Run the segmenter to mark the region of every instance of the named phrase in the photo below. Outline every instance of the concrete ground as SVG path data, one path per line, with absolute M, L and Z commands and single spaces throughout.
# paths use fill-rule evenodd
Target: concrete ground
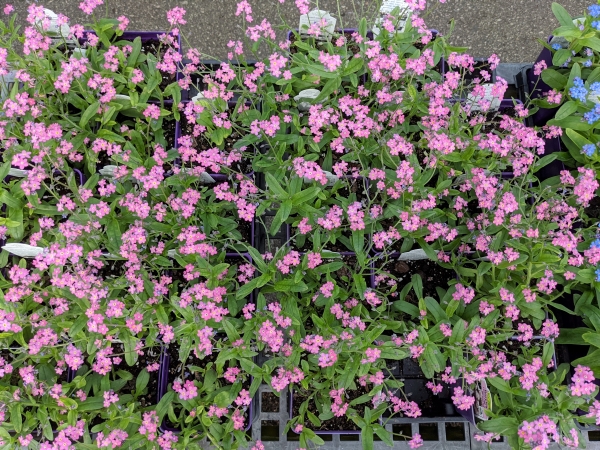
M 493 53 L 498 54 L 503 62 L 533 62 L 540 50 L 537 40 L 546 38 L 557 25 L 551 10 L 551 0 L 448 0 L 443 4 L 429 0 L 430 7 L 426 18 L 428 25 L 444 33 L 448 33 L 450 20 L 455 19 L 455 29 L 450 40 L 454 45 L 469 47 L 472 56 L 488 56 Z M 185 47 L 194 46 L 204 53 L 217 58 L 225 58 L 227 51 L 226 44 L 230 39 L 243 39 L 242 18 L 234 16 L 238 0 L 104 0 L 104 5 L 97 10 L 107 9 L 110 16 L 115 17 L 125 15 L 131 20 L 129 30 L 155 30 L 168 28 L 165 12 L 178 5 L 187 10 L 187 24 L 181 28 L 187 40 Z M 373 14 L 377 2 L 370 0 L 312 0 L 311 4 L 318 3 L 320 9 L 327 9 L 339 18 L 344 27 L 356 27 L 356 17 Z M 298 13 L 293 0 L 288 0 L 282 5 L 276 0 L 248 0 L 253 8 L 254 24 L 265 18 L 276 24 L 285 22 L 291 26 L 297 27 Z M 39 0 L 37 3 L 69 17 L 72 23 L 86 23 L 86 17 L 78 7 L 81 0 Z M 560 0 L 561 4 L 574 16 L 580 15 L 593 0 Z M 29 0 L 5 0 L 5 4 L 11 2 L 19 13 L 20 23 L 24 23 Z

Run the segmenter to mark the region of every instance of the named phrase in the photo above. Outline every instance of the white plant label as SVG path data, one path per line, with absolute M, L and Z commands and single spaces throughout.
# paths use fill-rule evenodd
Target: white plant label
M 28 170 L 24 170 L 12 168 L 10 170 L 9 168 L 8 176 L 11 176 L 20 178 L 24 178 L 28 176 L 29 171 Z
M 117 166 L 115 165 L 108 165 L 103 167 L 98 171 L 102 176 L 107 177 L 112 177 L 114 176 L 114 172 L 117 168 Z
M 320 95 L 320 91 L 316 89 L 307 89 L 302 91 L 296 96 L 294 98 L 300 111 L 308 111 L 312 105 L 312 101 L 316 99 Z
M 327 182 L 326 186 L 333 186 L 339 179 L 337 176 L 328 171 L 323 171 L 327 180 Z M 306 177 L 303 177 L 303 181 L 306 183 L 312 183 L 314 180 L 310 178 Z
M 7 251 L 10 253 L 20 257 L 29 258 L 33 258 L 38 255 L 44 252 L 45 248 L 33 246 L 27 244 L 15 243 L 10 243 L 3 246 L 2 249 Z
M 406 1 L 402 0 L 384 0 L 379 11 L 381 17 L 375 20 L 375 23 L 372 30 L 374 36 L 378 36 L 381 30 L 380 26 L 387 15 L 391 13 L 395 8 L 399 8 L 400 16 L 395 21 L 396 27 L 396 31 L 401 33 L 405 31 L 408 20 L 410 18 L 412 11 Z
M 339 182 L 339 177 L 338 177 L 330 172 L 328 171 L 324 171 L 325 175 L 327 179 L 327 186 L 333 186 L 338 180 Z
M 410 16 L 411 12 L 409 5 L 406 1 L 402 0 L 384 0 L 379 10 L 381 15 L 384 16 L 391 13 L 395 8 L 399 8 L 401 16 L 400 17 L 406 20 Z
M 471 111 L 481 111 L 481 107 L 478 103 L 482 100 L 489 101 L 490 105 L 489 111 L 498 111 L 501 104 L 501 99 L 493 95 L 492 94 L 493 87 L 494 85 L 490 83 L 487 83 L 482 85 L 485 89 L 485 93 L 483 97 L 481 96 L 475 95 L 472 93 L 468 94 L 467 103 Z
M 423 249 L 417 249 L 416 250 L 412 250 L 408 252 L 402 253 L 398 258 L 399 261 L 407 261 L 418 260 L 429 259 L 429 258 Z
M 299 26 L 298 28 L 301 35 L 307 36 L 307 29 L 313 24 L 317 24 L 324 20 L 326 24 L 321 30 L 321 35 L 316 39 L 331 41 L 332 36 L 336 26 L 337 20 L 326 11 L 315 9 L 306 14 L 300 15 Z
M 209 184 L 216 183 L 216 180 L 206 172 L 204 172 L 200 174 L 200 180 L 201 182 Z
M 61 36 L 65 38 L 70 34 L 70 28 L 68 24 L 58 25 L 58 15 L 51 10 L 44 7 L 44 13 L 46 17 L 49 21 L 49 26 L 47 30 L 48 34 L 57 36 Z M 35 25 L 42 27 L 42 20 L 37 20 Z
M 7 98 L 13 85 L 15 81 L 15 71 L 11 71 L 4 75 L 0 75 L 0 102 Z
M 587 100 L 592 102 L 596 104 L 600 104 L 600 91 L 592 91 L 588 94 L 587 99 Z

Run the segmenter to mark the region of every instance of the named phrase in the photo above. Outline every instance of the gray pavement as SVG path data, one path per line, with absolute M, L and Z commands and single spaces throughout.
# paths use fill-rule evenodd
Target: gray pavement
M 434 0 L 429 0 L 430 8 L 427 13 L 427 24 L 443 33 L 448 33 L 450 20 L 454 18 L 456 25 L 450 42 L 456 45 L 469 47 L 472 56 L 488 56 L 492 53 L 498 54 L 503 62 L 533 62 L 540 50 L 537 40 L 546 38 L 557 25 L 551 10 L 551 0 L 449 0 L 443 5 Z M 181 6 L 187 10 L 187 24 L 181 28 L 187 40 L 185 47 L 194 46 L 204 53 L 217 58 L 225 58 L 227 51 L 226 43 L 232 39 L 243 39 L 242 18 L 234 16 L 238 0 L 105 0 L 105 4 L 97 9 L 106 9 L 113 18 L 124 14 L 131 20 L 129 30 L 150 30 L 165 29 L 168 25 L 165 12 L 175 6 Z M 298 26 L 298 12 L 293 0 L 286 0 L 282 6 L 278 0 L 248 0 L 253 8 L 254 24 L 260 23 L 263 18 L 268 18 L 273 24 L 280 24 L 283 20 L 291 26 Z M 330 10 L 346 28 L 356 26 L 356 16 L 372 15 L 377 2 L 370 0 L 339 0 L 339 8 L 337 0 L 316 0 L 320 8 Z M 39 0 L 38 4 L 68 16 L 73 23 L 86 23 L 86 17 L 78 7 L 80 0 Z M 580 15 L 593 0 L 561 0 L 561 4 L 574 16 Z M 24 22 L 28 0 L 4 0 L 4 3 L 12 3 L 19 13 L 20 23 Z

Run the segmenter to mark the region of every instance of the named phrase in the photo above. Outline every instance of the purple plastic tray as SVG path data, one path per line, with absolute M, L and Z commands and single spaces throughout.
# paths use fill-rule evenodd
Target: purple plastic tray
M 535 76 L 531 68 L 527 73 L 527 79 L 523 81 L 527 84 L 528 91 L 532 99 L 543 97 L 545 93 L 549 92 L 552 89 L 542 80 L 541 76 Z M 549 109 L 541 108 L 531 117 L 534 126 L 543 126 L 556 115 L 558 108 Z M 542 61 L 545 61 L 548 67 L 552 67 L 552 53 L 548 48 L 544 47 L 535 62 L 535 64 Z M 549 36 L 547 41 L 548 45 L 554 36 Z
M 133 41 L 136 37 L 140 37 L 142 44 L 150 40 L 156 40 L 160 35 L 165 34 L 170 34 L 166 31 L 133 31 L 125 31 L 122 35 L 118 37 L 118 40 L 122 40 Z M 181 67 L 182 66 L 178 65 L 178 69 L 175 76 L 175 81 L 179 82 L 178 81 L 182 78 Z M 180 33 L 177 37 L 178 47 L 177 52 L 182 55 L 181 35 Z M 85 37 L 89 34 L 95 34 L 94 30 L 84 30 Z M 87 41 L 86 37 L 79 39 L 80 46 L 81 45 L 85 44 Z

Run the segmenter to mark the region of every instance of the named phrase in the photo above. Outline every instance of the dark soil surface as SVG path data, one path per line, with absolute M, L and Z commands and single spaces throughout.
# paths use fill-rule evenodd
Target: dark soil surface
M 216 147 L 213 143 L 203 135 L 196 137 L 193 136 L 193 124 L 188 123 L 186 118 L 182 115 L 181 122 L 181 132 L 182 136 L 190 135 L 192 141 L 192 145 L 200 152 Z M 252 172 L 252 160 L 247 157 L 242 157 L 241 161 L 233 163 L 230 167 L 233 170 L 239 173 L 248 174 Z M 221 146 L 223 151 L 227 153 L 234 149 L 235 143 L 243 137 L 237 131 L 233 131 L 233 133 L 224 140 L 224 144 Z M 197 165 L 196 163 L 192 163 L 193 167 Z M 252 152 L 252 148 L 246 150 Z
M 357 431 L 361 429 L 350 419 L 345 416 L 339 417 L 334 417 L 328 420 L 322 421 L 321 427 L 315 428 L 309 420 L 306 420 L 304 425 L 316 432 L 323 431 Z M 369 392 L 366 387 L 358 385 L 356 390 L 345 390 L 343 398 L 344 403 L 349 403 L 353 400 Z M 301 404 L 309 397 L 295 391 L 293 392 L 292 417 L 299 416 Z M 347 409 L 354 408 L 359 416 L 364 418 L 365 408 L 371 404 L 367 402 L 357 405 L 351 406 Z M 313 399 L 311 398 L 308 404 L 308 411 L 319 417 L 319 412 Z
M 428 259 L 423 260 L 405 261 L 392 260 L 382 265 L 382 261 L 377 261 L 375 264 L 376 269 L 380 268 L 391 275 L 397 280 L 398 284 L 397 292 L 400 292 L 406 285 L 410 283 L 413 275 L 417 274 L 421 276 L 423 283 L 423 297 L 429 296 L 439 300 L 436 289 L 438 286 L 448 290 L 448 281 L 454 279 L 456 275 L 453 270 L 443 268 L 435 262 Z M 405 300 L 411 304 L 418 305 L 418 299 L 412 289 L 407 295 Z
M 591 200 L 588 207 L 584 210 L 588 217 L 595 219 L 599 219 L 600 217 L 600 197 L 595 196 L 592 200 Z
M 261 412 L 279 412 L 279 398 L 274 393 L 268 392 L 263 392 L 261 399 Z

